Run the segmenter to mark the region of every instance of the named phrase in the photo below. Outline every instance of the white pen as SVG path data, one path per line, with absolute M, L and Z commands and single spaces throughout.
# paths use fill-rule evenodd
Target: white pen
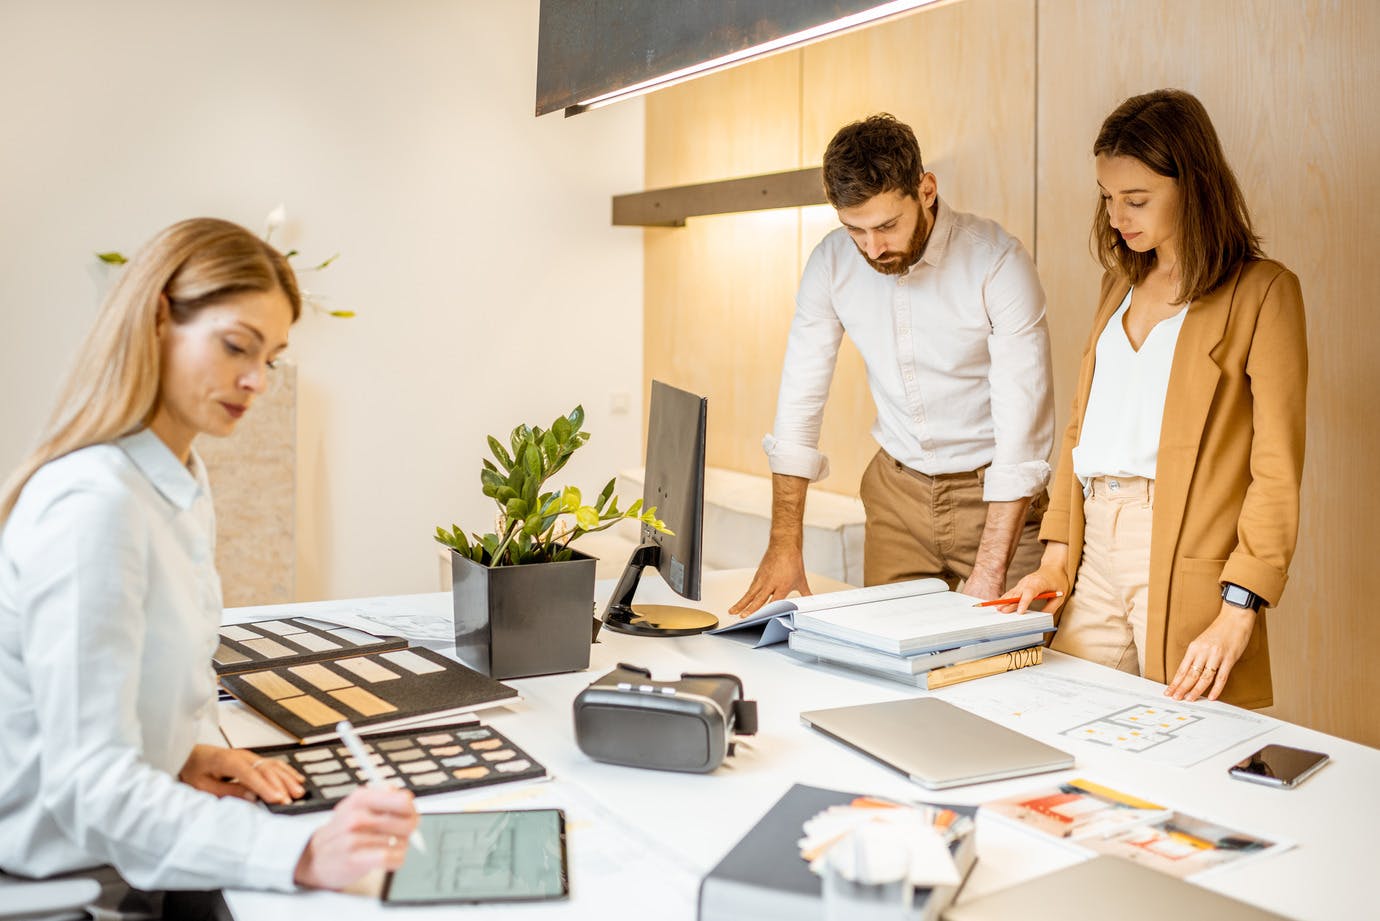
M 342 740 L 365 775 L 369 786 L 382 786 L 387 784 L 379 773 L 371 757 L 365 749 L 354 728 L 348 720 L 342 720 L 337 724 L 336 729 Z M 420 852 L 425 852 L 426 848 L 420 829 L 415 829 L 409 839 L 412 846 Z

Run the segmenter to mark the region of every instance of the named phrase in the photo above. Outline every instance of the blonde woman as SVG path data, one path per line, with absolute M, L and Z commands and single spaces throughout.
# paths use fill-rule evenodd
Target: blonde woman
M 1304 307 L 1298 279 L 1284 266 L 1263 256 L 1242 195 L 1205 108 L 1192 94 L 1163 89 L 1127 99 L 1105 119 L 1093 148 L 1099 194 L 1091 235 L 1105 274 L 1040 537 L 1047 544 L 1040 567 L 1018 583 L 1022 612 L 1038 592 L 1067 592 L 1053 648 L 1162 682 L 1173 699 L 1219 698 L 1248 708 L 1271 705 L 1272 692 L 1264 608 L 1277 604 L 1284 589 L 1298 531 L 1300 484 L 1304 450 L 1307 355 Z
M 195 218 L 160 232 L 124 269 L 86 341 L 40 446 L 0 490 L 0 790 L 0 871 L 37 878 L 108 864 L 139 889 L 344 887 L 371 869 L 399 866 L 417 816 L 409 793 L 362 788 L 341 802 L 321 827 L 277 817 L 245 800 L 287 801 L 303 794 L 299 776 L 283 763 L 217 745 L 215 680 L 210 663 L 221 615 L 221 591 L 214 565 L 214 516 L 204 468 L 192 447 L 198 435 L 228 435 L 261 393 L 301 308 L 294 274 L 281 254 L 242 228 L 219 220 Z

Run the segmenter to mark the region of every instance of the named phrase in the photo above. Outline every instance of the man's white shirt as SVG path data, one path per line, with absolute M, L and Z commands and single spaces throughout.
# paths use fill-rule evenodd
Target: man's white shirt
M 1034 495 L 1047 485 L 1053 434 L 1052 374 L 1044 295 L 1032 260 L 1019 241 L 994 222 L 952 210 L 940 199 L 932 234 L 920 259 L 903 275 L 884 275 L 869 266 L 843 227 L 831 232 L 815 248 L 802 275 L 783 368 L 774 431 L 763 440 L 772 472 L 817 480 L 828 474 L 828 460 L 818 449 L 823 414 L 843 334 L 847 331 L 862 355 L 878 415 L 871 433 L 889 456 L 929 476 L 987 468 L 983 489 L 985 501 L 1010 501 Z

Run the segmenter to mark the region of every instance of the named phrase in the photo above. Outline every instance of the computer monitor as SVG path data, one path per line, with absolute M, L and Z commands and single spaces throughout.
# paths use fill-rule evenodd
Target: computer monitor
M 717 617 L 707 612 L 681 606 L 632 604 L 643 568 L 653 565 L 668 585 L 681 596 L 692 601 L 700 599 L 707 399 L 655 380 L 652 385 L 648 425 L 643 506 L 656 508 L 656 514 L 674 534 L 662 534 L 647 525 L 642 525 L 641 541 L 628 562 L 604 614 L 602 622 L 612 630 L 636 635 L 677 636 L 696 634 L 717 626 Z

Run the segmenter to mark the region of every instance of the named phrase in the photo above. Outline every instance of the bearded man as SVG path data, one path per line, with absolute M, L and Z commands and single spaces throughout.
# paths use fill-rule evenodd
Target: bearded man
M 1032 260 L 1019 241 L 991 220 L 951 210 L 938 196 L 936 176 L 925 171 L 914 132 L 884 113 L 843 127 L 830 141 L 823 159 L 824 189 L 842 224 L 815 247 L 801 278 L 782 374 L 774 430 L 762 442 L 774 477 L 771 540 L 750 588 L 729 613 L 744 615 L 795 590 L 809 594 L 802 556 L 803 513 L 808 484 L 828 474 L 827 460 L 818 450 L 821 423 L 842 336 L 849 334 L 863 358 L 878 415 L 871 431 L 880 447 L 861 480 L 860 493 L 866 512 L 864 578 L 867 585 L 934 576 L 981 599 L 997 598 L 1014 578 L 1037 567 L 1041 550 L 1037 536 L 1045 502 L 1053 428 L 1051 365 L 1044 295 Z

